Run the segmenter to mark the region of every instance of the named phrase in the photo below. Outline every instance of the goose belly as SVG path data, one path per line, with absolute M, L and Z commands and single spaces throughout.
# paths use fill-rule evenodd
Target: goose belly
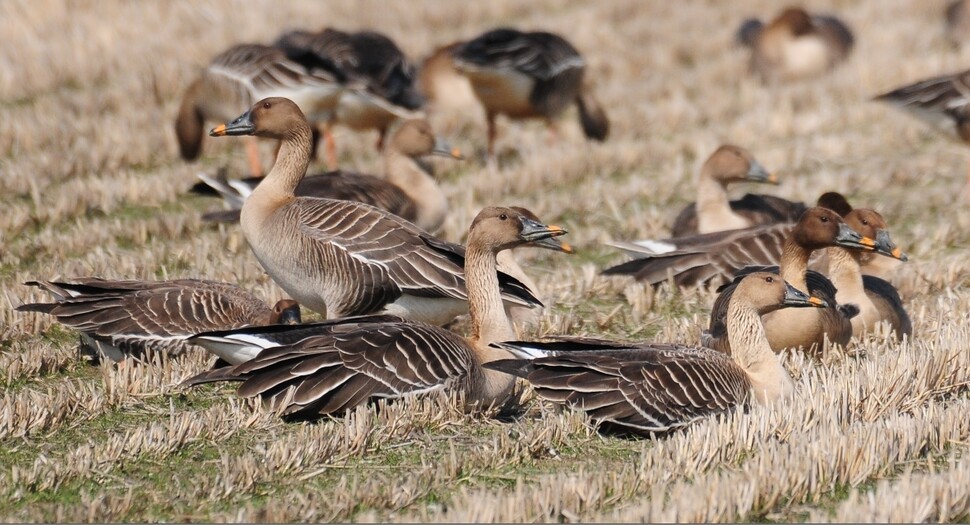
M 450 322 L 460 315 L 468 313 L 468 305 L 467 301 L 450 298 L 439 298 L 419 297 L 408 295 L 404 295 L 395 301 L 386 305 L 384 309 L 385 313 L 440 326 Z
M 267 97 L 285 97 L 290 99 L 299 106 L 309 121 L 325 121 L 331 116 L 340 99 L 342 88 L 338 84 L 331 86 L 303 86 L 283 87 L 254 93 L 253 100 L 260 100 Z
M 806 36 L 791 40 L 785 43 L 782 49 L 782 66 L 784 75 L 792 78 L 816 75 L 823 72 L 829 68 L 831 61 L 829 49 L 826 43 L 822 38 L 815 36 Z
M 478 69 L 467 73 L 476 96 L 480 99 L 487 110 L 493 113 L 501 113 L 513 118 L 525 118 L 539 116 L 529 100 L 535 84 L 532 78 L 517 72 L 508 70 Z
M 796 348 L 801 347 L 806 350 L 811 350 L 813 345 L 817 345 L 815 351 L 820 351 L 825 334 L 822 317 L 818 309 L 798 309 L 791 308 L 775 311 L 762 316 L 766 335 L 772 350 L 777 353 L 786 348 Z M 830 334 L 829 339 L 833 339 Z

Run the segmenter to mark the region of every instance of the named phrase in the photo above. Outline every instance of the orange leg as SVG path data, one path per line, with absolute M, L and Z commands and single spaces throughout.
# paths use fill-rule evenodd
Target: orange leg
M 385 143 L 387 128 L 385 127 L 379 130 L 379 134 L 378 139 L 376 143 L 376 147 L 379 152 L 382 151 Z
M 255 177 L 261 177 L 263 174 L 258 151 L 258 145 L 256 137 L 251 137 L 246 142 L 247 157 L 250 165 L 251 175 Z
M 333 170 L 337 169 L 337 157 L 336 148 L 331 125 L 328 123 L 324 125 L 323 133 L 325 145 L 326 161 L 328 169 Z

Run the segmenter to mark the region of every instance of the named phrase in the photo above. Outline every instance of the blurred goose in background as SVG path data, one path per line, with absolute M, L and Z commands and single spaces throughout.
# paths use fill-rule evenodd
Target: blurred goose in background
M 825 208 L 813 207 L 805 211 L 797 223 L 763 226 L 653 241 L 654 253 L 605 269 L 603 275 L 630 275 L 651 285 L 659 285 L 671 278 L 677 286 L 692 286 L 708 284 L 721 285 L 732 281 L 736 273 L 746 266 L 778 264 L 785 256 L 791 260 L 792 276 L 782 275 L 797 287 L 805 285 L 797 275 L 803 275 L 811 251 L 831 245 L 838 245 L 872 251 L 880 248 L 874 239 L 863 237 L 846 225 L 838 214 Z
M 182 159 L 195 160 L 200 154 L 206 122 L 227 122 L 258 100 L 272 96 L 284 96 L 294 101 L 311 120 L 326 120 L 335 108 L 343 90 L 342 75 L 329 63 L 321 61 L 297 63 L 288 59 L 282 51 L 272 47 L 255 44 L 244 44 L 234 46 L 215 57 L 211 62 L 184 92 L 175 123 L 175 129 Z M 257 176 L 263 173 L 255 139 L 246 143 L 251 172 Z
M 422 61 L 418 69 L 416 84 L 419 90 L 426 99 L 426 108 L 432 115 L 439 115 L 443 113 L 457 113 L 466 112 L 471 108 L 476 108 L 479 104 L 468 77 L 462 74 L 456 67 L 454 53 L 465 42 L 457 41 L 437 48 Z
M 947 6 L 944 13 L 945 29 L 945 35 L 949 43 L 956 47 L 960 46 L 970 38 L 970 0 L 953 0 Z
M 346 316 L 385 313 L 434 324 L 443 324 L 468 311 L 466 280 L 464 273 L 465 247 L 436 238 L 407 221 L 380 209 L 358 202 L 295 196 L 294 191 L 306 173 L 312 145 L 310 126 L 296 104 L 286 98 L 269 98 L 258 102 L 248 111 L 227 125 L 220 125 L 211 131 L 214 136 L 251 135 L 281 140 L 281 146 L 276 165 L 242 205 L 240 221 L 242 231 L 258 261 L 277 284 L 301 304 L 332 319 Z M 511 276 L 500 273 L 503 297 L 509 304 L 534 307 L 542 305 L 532 291 Z
M 377 149 L 383 148 L 387 131 L 395 120 L 417 118 L 424 101 L 415 84 L 415 69 L 401 49 L 386 35 L 372 31 L 346 32 L 331 28 L 326 28 L 318 32 L 290 31 L 280 36 L 274 45 L 283 50 L 287 57 L 300 63 L 331 62 L 347 77 L 349 88 L 341 92 L 338 104 L 324 128 L 328 167 L 336 169 L 337 157 L 331 129 L 337 123 L 355 130 L 376 130 L 379 134 Z
M 787 80 L 815 76 L 828 71 L 847 58 L 854 44 L 854 37 L 847 25 L 834 16 L 811 14 L 799 7 L 789 6 L 766 25 L 755 19 L 750 19 L 743 22 L 736 34 L 736 40 L 751 48 L 750 64 L 751 70 L 764 80 Z
M 413 223 L 425 231 L 436 232 L 446 219 L 448 204 L 444 193 L 419 159 L 428 155 L 439 155 L 462 160 L 461 152 L 436 136 L 427 120 L 417 119 L 404 121 L 393 134 L 383 151 L 384 177 L 338 170 L 304 177 L 295 189 L 295 195 L 362 202 L 385 210 Z M 233 209 L 207 213 L 202 220 L 222 222 L 238 221 L 242 204 L 263 178 L 251 178 L 240 180 L 226 181 L 204 175 L 198 175 L 209 186 L 216 189 Z
M 809 260 L 814 251 L 826 248 L 857 252 L 874 250 L 887 256 L 906 257 L 891 241 L 887 235 L 874 236 L 868 237 L 855 230 L 836 213 L 826 208 L 814 207 L 807 211 L 785 239 L 780 259 L 779 266 L 751 265 L 738 270 L 732 282 L 718 288 L 719 293 L 712 307 L 709 330 L 702 335 L 702 345 L 728 353 L 732 352 L 725 321 L 731 296 L 743 277 L 752 272 L 769 272 L 777 274 L 793 285 L 826 301 L 829 307 L 813 311 L 778 311 L 765 316 L 764 323 L 769 344 L 776 353 L 787 348 L 801 348 L 809 352 L 821 352 L 826 340 L 842 346 L 848 345 L 853 333 L 853 322 L 860 309 L 853 301 L 840 302 L 836 283 L 824 275 L 808 269 Z M 856 294 L 843 294 L 843 299 L 856 298 Z
M 93 351 L 97 357 L 106 357 L 117 362 L 129 356 L 141 357 L 145 352 L 183 353 L 191 344 L 187 337 L 203 331 L 226 330 L 248 326 L 274 324 L 299 324 L 301 320 L 299 305 L 293 300 L 280 300 L 271 308 L 248 291 L 230 283 L 192 279 L 160 281 L 110 280 L 91 277 L 81 277 L 60 281 L 28 281 L 25 285 L 38 287 L 52 295 L 55 302 L 23 304 L 15 309 L 22 312 L 40 312 L 54 316 L 58 321 L 81 332 L 82 346 Z
M 965 145 L 970 144 L 970 69 L 956 73 L 938 76 L 903 86 L 874 97 L 875 101 L 883 102 L 900 109 L 918 118 L 949 137 L 957 140 Z M 963 190 L 964 199 L 970 200 L 970 168 L 968 168 L 968 178 Z
M 512 119 L 543 118 L 551 126 L 556 118 L 574 102 L 577 107 L 581 125 L 587 138 L 602 141 L 608 137 L 609 121 L 585 76 L 586 64 L 579 52 L 562 37 L 548 32 L 523 32 L 505 27 L 489 31 L 459 46 L 453 53 L 455 68 L 470 80 L 474 93 L 485 109 L 488 129 L 488 157 L 494 159 L 497 115 L 503 114 Z
M 515 378 L 500 372 L 484 369 L 482 365 L 495 360 L 512 357 L 510 353 L 488 346 L 493 342 L 515 338 L 515 334 L 505 312 L 496 267 L 497 252 L 526 244 L 562 251 L 569 250 L 555 238 L 566 233 L 563 229 L 534 221 L 517 209 L 489 207 L 482 210 L 470 225 L 465 263 L 472 328 L 468 339 L 436 326 L 390 316 L 356 317 L 296 327 L 293 335 L 284 330 L 247 330 L 199 334 L 192 341 L 208 348 L 228 362 L 241 364 L 209 371 L 187 380 L 188 385 L 219 381 L 243 381 L 237 392 L 245 397 L 258 395 L 268 400 L 287 416 L 312 417 L 339 413 L 378 398 L 395 398 L 441 390 L 460 391 L 469 408 L 483 408 L 503 403 L 509 397 Z
M 768 195 L 747 194 L 741 199 L 728 201 L 727 186 L 739 182 L 748 182 L 778 184 L 778 178 L 763 167 L 748 150 L 734 145 L 722 145 L 710 155 L 703 165 L 697 183 L 697 201 L 684 208 L 678 215 L 672 227 L 672 236 L 676 237 L 749 227 L 754 225 L 796 221 L 805 209 L 803 204 Z
M 792 396 L 794 386 L 791 377 L 769 347 L 761 317 L 786 307 L 825 307 L 825 302 L 802 292 L 771 273 L 752 273 L 740 283 L 731 301 L 727 320 L 729 337 L 736 351 L 730 356 L 712 349 L 673 343 L 631 344 L 597 340 L 565 339 L 548 343 L 506 342 L 492 345 L 513 354 L 517 359 L 495 361 L 485 364 L 486 368 L 504 371 L 525 378 L 541 398 L 584 411 L 594 420 L 615 429 L 641 434 L 670 431 L 687 425 L 699 419 L 751 402 L 766 404 Z

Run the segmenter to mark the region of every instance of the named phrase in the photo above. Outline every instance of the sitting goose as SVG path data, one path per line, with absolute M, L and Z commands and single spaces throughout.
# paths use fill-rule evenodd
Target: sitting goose
M 191 345 L 186 338 L 201 331 L 225 330 L 247 326 L 273 324 L 299 324 L 301 319 L 299 305 L 293 300 L 281 300 L 272 308 L 246 290 L 230 283 L 192 279 L 160 281 L 113 280 L 89 277 L 81 277 L 62 281 L 29 281 L 24 284 L 42 288 L 54 297 L 54 303 L 29 303 L 17 307 L 16 311 L 45 313 L 56 317 L 58 321 L 81 332 L 82 347 L 96 351 L 95 355 L 107 357 L 117 362 L 131 355 L 140 356 L 146 352 L 182 353 Z
M 290 60 L 279 49 L 256 44 L 243 44 L 234 46 L 215 57 L 184 93 L 175 123 L 175 129 L 181 155 L 186 160 L 194 160 L 200 155 L 205 121 L 226 122 L 260 99 L 271 96 L 284 96 L 294 101 L 313 120 L 325 119 L 336 106 L 343 88 L 339 73 L 323 62 L 300 64 Z M 252 174 L 259 175 L 262 171 L 255 139 L 246 143 Z
M 237 330 L 196 335 L 192 341 L 208 348 L 226 361 L 241 364 L 205 372 L 186 381 L 188 385 L 219 381 L 243 381 L 237 392 L 242 396 L 260 396 L 279 406 L 285 415 L 303 417 L 336 414 L 376 398 L 396 398 L 444 389 L 460 390 L 470 408 L 500 404 L 506 400 L 514 384 L 514 377 L 481 367 L 484 363 L 513 356 L 504 350 L 489 347 L 489 343 L 515 338 L 515 334 L 504 311 L 496 267 L 496 253 L 524 244 L 564 251 L 569 249 L 554 238 L 566 233 L 563 229 L 533 221 L 516 208 L 484 208 L 470 225 L 465 263 L 472 329 L 468 339 L 440 327 L 390 316 L 364 316 L 296 327 L 292 330 Z
M 653 242 L 658 252 L 605 269 L 603 275 L 632 275 L 638 280 L 657 286 L 666 281 L 669 274 L 678 286 L 690 286 L 709 283 L 719 285 L 730 282 L 738 271 L 746 266 L 778 264 L 786 252 L 792 252 L 792 258 L 807 263 L 810 250 L 835 244 L 870 251 L 879 249 L 875 240 L 863 237 L 847 226 L 838 214 L 825 208 L 815 207 L 807 209 L 796 224 L 781 224 L 718 232 Z M 793 277 L 795 287 L 804 284 Z M 795 269 L 796 273 L 804 274 L 804 270 Z
M 502 113 L 513 119 L 544 118 L 549 124 L 574 102 L 577 106 L 581 125 L 587 138 L 603 142 L 607 137 L 609 129 L 607 116 L 584 78 L 586 66 L 584 59 L 570 43 L 556 34 L 545 32 L 523 32 L 507 28 L 499 28 L 487 32 L 459 46 L 453 53 L 455 68 L 470 79 L 474 93 L 485 109 L 488 129 L 488 156 L 493 159 L 497 116 Z
M 258 102 L 248 111 L 228 125 L 221 125 L 211 131 L 212 136 L 251 135 L 282 140 L 277 163 L 242 206 L 240 223 L 244 235 L 259 262 L 276 283 L 302 305 L 331 318 L 378 313 L 385 313 L 441 325 L 468 310 L 466 283 L 463 269 L 465 247 L 436 238 L 407 221 L 375 207 L 358 202 L 295 196 L 294 191 L 306 173 L 311 151 L 311 129 L 298 106 L 286 98 L 269 98 Z M 537 306 L 541 304 L 530 289 L 506 274 L 500 274 L 504 299 L 511 304 Z
M 797 221 L 806 208 L 804 204 L 765 194 L 745 194 L 741 199 L 729 201 L 727 195 L 727 186 L 737 182 L 749 182 L 778 184 L 778 179 L 761 165 L 748 150 L 734 145 L 722 145 L 709 156 L 702 167 L 697 187 L 697 202 L 687 206 L 679 213 L 672 227 L 672 238 L 733 229 L 745 228 L 757 225 Z
M 850 29 L 839 19 L 830 15 L 814 15 L 798 7 L 787 7 L 771 22 L 759 28 L 758 22 L 746 21 L 738 32 L 737 39 L 743 43 L 751 43 L 750 69 L 763 80 L 788 80 L 819 75 L 829 70 L 847 58 L 854 44 L 854 38 Z
M 391 137 L 383 152 L 384 178 L 340 170 L 304 177 L 295 190 L 295 195 L 362 202 L 378 207 L 409 221 L 429 232 L 438 231 L 446 217 L 448 204 L 444 193 L 418 159 L 427 155 L 439 155 L 462 160 L 461 152 L 434 135 L 429 123 L 422 119 L 404 121 Z M 262 179 L 255 178 L 226 182 L 199 175 L 210 186 L 217 189 L 235 209 L 206 213 L 202 220 L 221 222 L 233 222 L 239 220 L 239 207 Z
M 862 274 L 866 276 L 874 276 L 886 281 L 890 280 L 901 264 L 905 261 L 897 249 L 890 257 L 886 257 L 880 252 L 858 252 L 854 254 L 858 260 Z M 830 191 L 819 197 L 816 205 L 834 210 L 844 219 L 854 210 L 845 197 L 838 192 Z M 824 274 L 829 274 L 828 251 L 823 251 L 821 256 L 815 257 L 810 262 L 809 268 Z M 888 235 L 888 230 L 880 230 L 880 235 Z M 886 240 L 883 244 L 892 245 L 891 240 Z M 883 223 L 886 221 L 880 217 Z
M 582 410 L 599 423 L 625 431 L 647 435 L 677 429 L 704 417 L 752 402 L 766 404 L 792 396 L 794 388 L 792 379 L 768 345 L 760 316 L 785 307 L 825 307 L 825 302 L 796 289 L 774 274 L 753 272 L 740 283 L 730 304 L 728 319 L 728 333 L 736 352 L 730 356 L 708 348 L 666 343 L 635 344 L 590 340 L 564 340 L 548 343 L 508 342 L 492 345 L 513 354 L 518 358 L 485 363 L 486 368 L 503 371 L 525 378 L 541 398 Z

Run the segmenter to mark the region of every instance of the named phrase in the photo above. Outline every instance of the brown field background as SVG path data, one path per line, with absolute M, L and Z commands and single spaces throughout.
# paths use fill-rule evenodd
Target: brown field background
M 736 25 L 748 15 L 771 16 L 781 5 L 772 1 L 512 1 L 152 2 L 0 1 L 0 255 L 0 518 L 11 521 L 349 521 L 800 521 L 957 521 L 970 519 L 970 290 L 970 211 L 959 198 L 970 159 L 970 149 L 886 106 L 867 101 L 872 95 L 920 78 L 970 67 L 970 48 L 953 49 L 943 41 L 942 1 L 806 2 L 810 9 L 837 11 L 855 31 L 857 44 L 849 61 L 821 80 L 769 87 L 746 75 L 746 53 L 731 42 Z M 289 424 L 256 403 L 236 398 L 231 385 L 184 390 L 178 384 L 210 363 L 201 353 L 158 365 L 90 366 L 76 355 L 77 335 L 41 315 L 13 312 L 16 305 L 43 297 L 20 283 L 30 279 L 93 275 L 116 278 L 202 277 L 236 282 L 273 301 L 282 293 L 263 273 L 236 226 L 211 227 L 198 218 L 218 202 L 185 194 L 197 174 L 227 166 L 236 174 L 246 168 L 241 139 L 206 140 L 203 161 L 190 165 L 178 159 L 172 124 L 182 89 L 211 57 L 236 42 L 270 40 L 289 28 L 377 29 L 390 35 L 415 60 L 439 46 L 501 24 L 561 32 L 582 51 L 613 124 L 606 144 L 585 144 L 571 109 L 560 124 L 560 141 L 550 141 L 541 123 L 500 123 L 500 169 L 483 166 L 484 126 L 477 109 L 433 116 L 438 131 L 470 155 L 466 162 L 437 164 L 452 208 L 441 236 L 460 241 L 475 213 L 484 205 L 525 205 L 546 221 L 563 224 L 580 253 L 570 256 L 524 250 L 516 253 L 547 301 L 540 325 L 522 336 L 563 333 L 648 341 L 697 341 L 715 294 L 705 290 L 653 292 L 628 280 L 602 278 L 597 271 L 624 258 L 603 241 L 664 237 L 674 214 L 689 200 L 700 163 L 722 141 L 743 145 L 784 180 L 779 188 L 747 188 L 810 201 L 826 190 L 843 191 L 856 205 L 878 208 L 890 222 L 895 240 L 911 257 L 894 279 L 914 320 L 914 339 L 899 345 L 877 332 L 846 351 L 834 349 L 820 360 L 786 356 L 798 395 L 780 407 L 725 414 L 660 440 L 632 440 L 600 435 L 583 416 L 542 405 L 525 392 L 525 415 L 513 421 L 461 414 L 450 399 L 436 398 L 359 409 L 341 419 Z M 343 167 L 375 172 L 381 167 L 370 135 L 340 129 L 336 137 Z

